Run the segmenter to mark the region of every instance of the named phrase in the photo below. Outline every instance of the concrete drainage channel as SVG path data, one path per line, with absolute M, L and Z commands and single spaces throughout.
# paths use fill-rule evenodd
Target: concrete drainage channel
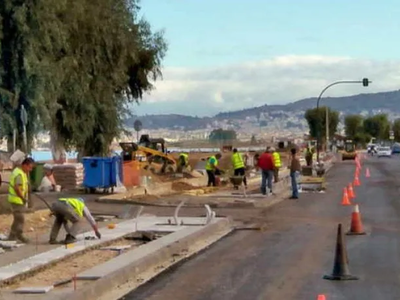
M 232 231 L 231 221 L 226 218 L 216 218 L 214 213 L 208 207 L 206 218 L 178 218 L 179 207 L 172 218 L 164 217 L 141 217 L 120 223 L 113 229 L 101 229 L 103 240 L 84 240 L 84 235 L 78 236 L 79 241 L 70 247 L 62 246 L 54 249 L 28 258 L 11 265 L 0 268 L 1 299 L 17 300 L 22 299 L 105 299 L 109 300 L 118 299 L 178 262 L 189 257 L 207 247 Z

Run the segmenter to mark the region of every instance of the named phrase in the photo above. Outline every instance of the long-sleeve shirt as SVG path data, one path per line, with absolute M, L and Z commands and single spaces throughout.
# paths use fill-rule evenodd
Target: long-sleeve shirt
M 86 205 L 83 210 L 83 214 L 86 219 L 90 224 L 92 227 L 96 226 L 96 222 L 91 213 L 90 214 L 90 210 L 89 210 Z

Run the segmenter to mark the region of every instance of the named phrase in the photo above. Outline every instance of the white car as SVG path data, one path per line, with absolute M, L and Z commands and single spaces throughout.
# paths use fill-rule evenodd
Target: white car
M 380 157 L 391 157 L 392 151 L 390 147 L 384 146 L 386 147 L 379 147 L 377 150 L 377 156 Z

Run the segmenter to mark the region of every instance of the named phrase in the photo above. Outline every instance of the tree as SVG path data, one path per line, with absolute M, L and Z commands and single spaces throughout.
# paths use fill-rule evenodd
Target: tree
M 396 119 L 393 123 L 392 128 L 394 134 L 394 138 L 396 142 L 400 142 L 400 119 Z
M 317 111 L 317 108 L 307 110 L 305 115 L 309 128 L 310 135 L 313 139 L 318 137 L 318 132 L 320 129 L 321 138 L 326 139 L 326 107 L 320 107 Z M 329 134 L 332 135 L 336 133 L 339 122 L 339 113 L 328 108 L 329 128 Z
M 379 140 L 384 140 L 389 138 L 390 124 L 390 123 L 386 114 L 377 114 L 364 120 L 364 131 L 372 137 L 374 137 L 378 139 Z
M 354 141 L 360 133 L 363 133 L 363 117 L 359 115 L 349 115 L 345 117 L 344 121 L 346 136 Z
M 138 18 L 139 7 L 137 0 L 101 0 L 97 1 L 83 0 L 49 0 L 35 1 L 5 0 L 0 3 L 0 14 L 2 25 L 0 34 L 2 67 L 0 86 L 12 94 L 0 96 L 5 116 L 2 121 L 6 136 L 10 138 L 11 130 L 18 122 L 16 115 L 21 104 L 25 105 L 31 118 L 27 128 L 31 139 L 39 123 L 45 129 L 50 131 L 53 143 L 58 150 L 74 147 L 86 155 L 100 155 L 107 154 L 110 143 L 123 131 L 123 121 L 129 113 L 129 104 L 140 101 L 145 92 L 151 91 L 153 81 L 161 76 L 161 63 L 167 48 L 162 32 L 153 33 L 147 21 Z
M 233 130 L 224 130 L 220 128 L 221 129 L 216 129 L 211 132 L 209 136 L 209 140 L 212 142 L 216 142 L 229 143 L 237 139 L 236 132 Z

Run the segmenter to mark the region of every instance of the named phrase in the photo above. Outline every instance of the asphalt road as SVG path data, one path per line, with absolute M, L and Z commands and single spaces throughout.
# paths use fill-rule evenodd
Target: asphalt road
M 337 164 L 331 171 L 328 177 L 328 191 L 324 194 L 301 194 L 300 200 L 287 200 L 263 212 L 263 217 L 268 226 L 267 231 L 238 231 L 215 244 L 207 250 L 188 261 L 164 273 L 125 297 L 124 299 L 164 300 L 168 299 L 179 300 L 247 299 L 251 300 L 316 299 L 319 294 L 324 294 L 327 300 L 352 299 L 365 299 L 384 300 L 399 299 L 400 291 L 400 199 L 399 195 L 400 181 L 400 157 L 387 158 L 372 158 L 363 164 L 362 186 L 356 188 L 356 200 L 359 204 L 365 230 L 369 233 L 365 236 L 346 236 L 346 241 L 351 273 L 361 278 L 357 281 L 328 281 L 321 277 L 332 272 L 337 225 L 342 222 L 345 229 L 349 228 L 352 207 L 345 207 L 340 205 L 343 187 L 352 180 L 354 172 L 354 161 Z M 371 178 L 364 178 L 365 166 L 370 168 Z

